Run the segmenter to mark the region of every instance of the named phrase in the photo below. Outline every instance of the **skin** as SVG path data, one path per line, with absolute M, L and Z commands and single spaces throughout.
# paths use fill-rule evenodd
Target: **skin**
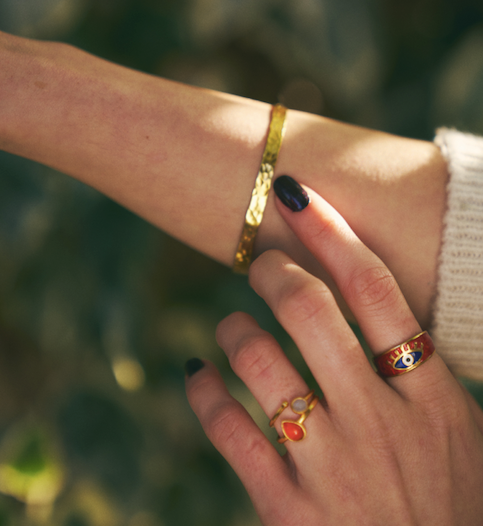
M 256 253 L 264 253 L 251 267 L 250 282 L 294 338 L 326 396 L 307 420 L 308 437 L 300 444 L 287 444 L 288 453 L 282 459 L 245 412 L 228 394 L 219 375 L 210 363 L 187 381 L 188 397 L 210 438 L 239 474 L 265 524 L 477 524 L 483 512 L 478 490 L 483 483 L 482 413 L 436 356 L 409 375 L 386 382 L 373 373 L 327 286 L 319 277 L 340 294 L 359 323 L 375 354 L 410 337 L 430 322 L 445 201 L 446 167 L 437 148 L 429 142 L 409 140 L 344 124 L 321 117 L 289 111 L 286 133 L 275 175 L 289 174 L 323 194 L 326 201 L 313 195 L 313 204 L 296 218 L 277 208 L 272 194 L 256 243 Z M 192 88 L 114 65 L 65 44 L 28 40 L 0 33 L 0 148 L 49 165 L 101 191 L 175 237 L 227 265 L 231 265 L 254 180 L 263 151 L 270 117 L 270 105 L 210 91 Z M 245 315 L 235 314 L 220 325 L 218 337 L 237 373 L 252 390 L 269 417 L 282 402 L 309 390 L 272 338 Z M 347 218 L 345 223 L 330 205 Z
M 231 267 L 242 228 L 243 220 L 265 144 L 271 108 L 268 104 L 180 84 L 131 70 L 105 61 L 65 44 L 24 39 L 0 32 L 0 148 L 48 165 L 97 189 L 181 241 Z M 384 261 L 396 277 L 416 317 L 424 327 L 430 323 L 445 202 L 446 166 L 438 150 L 432 143 L 402 138 L 295 111 L 288 111 L 287 129 L 274 176 L 288 174 L 315 189 L 344 216 L 359 238 Z M 325 280 L 335 290 L 329 276 L 276 212 L 274 199 L 271 195 L 255 245 L 256 255 L 270 248 L 281 249 L 311 273 Z
M 374 372 L 326 285 L 303 269 L 284 253 L 275 250 L 266 252 L 255 261 L 250 271 L 250 282 L 255 291 L 265 300 L 297 344 L 325 397 L 305 420 L 307 436 L 301 443 L 286 442 L 287 453 L 282 457 L 239 403 L 231 397 L 214 365 L 208 363 L 186 380 L 188 399 L 209 438 L 237 473 L 247 490 L 264 525 L 436 525 L 480 525 L 483 514 L 483 412 L 451 374 L 437 353 L 419 367 L 401 376 L 383 379 Z M 365 337 L 375 356 L 421 332 L 420 327 L 389 269 L 354 233 L 347 223 L 327 202 L 307 187 L 312 202 L 302 211 L 295 214 L 277 202 L 277 207 L 281 217 L 331 275 L 359 323 Z M 243 313 L 234 313 L 218 326 L 217 337 L 235 372 L 247 385 L 270 419 L 283 402 L 305 394 L 314 386 L 307 386 L 271 335 L 260 329 L 255 320 Z M 299 418 L 287 408 L 282 418 Z M 282 436 L 279 417 L 276 423 L 277 432 Z

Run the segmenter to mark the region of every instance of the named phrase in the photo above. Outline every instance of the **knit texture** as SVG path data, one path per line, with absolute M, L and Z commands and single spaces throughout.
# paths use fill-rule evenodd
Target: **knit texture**
M 447 206 L 439 265 L 438 292 L 434 306 L 432 334 L 437 350 L 455 375 L 483 380 L 483 138 L 470 135 L 450 129 L 443 128 L 437 131 L 435 142 L 440 148 L 447 162 L 450 177 L 447 189 Z

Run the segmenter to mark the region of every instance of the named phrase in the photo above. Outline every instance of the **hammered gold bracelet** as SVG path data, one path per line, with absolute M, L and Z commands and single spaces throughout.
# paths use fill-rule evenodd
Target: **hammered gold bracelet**
M 255 237 L 262 220 L 268 197 L 276 163 L 285 131 L 285 126 L 286 108 L 280 104 L 276 104 L 272 109 L 271 120 L 266 144 L 261 163 L 260 168 L 255 181 L 255 185 L 251 195 L 251 199 L 245 217 L 245 222 L 242 233 L 235 256 L 233 268 L 234 272 L 239 273 L 246 274 L 252 260 L 253 248 Z

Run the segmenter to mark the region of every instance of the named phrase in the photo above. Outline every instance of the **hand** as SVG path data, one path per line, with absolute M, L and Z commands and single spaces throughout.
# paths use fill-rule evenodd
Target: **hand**
M 238 402 L 231 397 L 215 367 L 207 362 L 192 362 L 187 379 L 187 393 L 191 405 L 211 441 L 232 466 L 244 484 L 264 525 L 425 525 L 480 525 L 483 515 L 483 413 L 471 397 L 450 373 L 437 353 L 419 367 L 405 374 L 385 380 L 375 373 L 327 287 L 298 266 L 281 251 L 268 251 L 255 261 L 250 271 L 250 284 L 266 301 L 299 348 L 325 396 L 304 421 L 307 435 L 302 442 L 286 442 L 287 454 L 282 457 Z M 339 214 L 318 195 L 307 189 L 312 202 L 298 213 L 294 213 L 277 201 L 277 210 L 332 277 L 358 321 L 365 338 L 376 356 L 420 333 L 420 327 L 405 301 L 395 280 L 383 263 L 358 239 Z M 283 402 L 305 395 L 313 386 L 307 386 L 273 338 L 261 329 L 249 315 L 235 313 L 220 323 L 217 336 L 234 370 L 252 392 L 270 420 Z M 282 418 L 298 419 L 287 407 Z M 279 417 L 275 427 L 282 436 Z

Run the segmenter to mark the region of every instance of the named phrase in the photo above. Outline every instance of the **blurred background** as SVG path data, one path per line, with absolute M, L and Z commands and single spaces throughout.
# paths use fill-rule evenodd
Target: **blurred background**
M 183 364 L 193 355 L 214 360 L 235 396 L 242 401 L 265 430 L 268 422 L 231 370 L 213 338 L 217 321 L 234 310 L 247 310 L 276 335 L 294 362 L 307 375 L 296 349 L 263 304 L 248 288 L 246 279 L 188 249 L 93 190 L 43 166 L 0 152 L 0 526 L 38 525 L 69 526 L 253 526 L 259 524 L 250 503 L 235 475 L 206 439 L 185 399 Z M 431 140 L 437 127 L 443 125 L 483 134 L 483 3 L 479 0 L 177 0 L 0 0 L 0 30 L 35 38 L 66 41 L 99 56 L 156 75 L 287 106 L 402 135 Z M 468 384 L 481 403 L 483 392 L 479 384 Z

